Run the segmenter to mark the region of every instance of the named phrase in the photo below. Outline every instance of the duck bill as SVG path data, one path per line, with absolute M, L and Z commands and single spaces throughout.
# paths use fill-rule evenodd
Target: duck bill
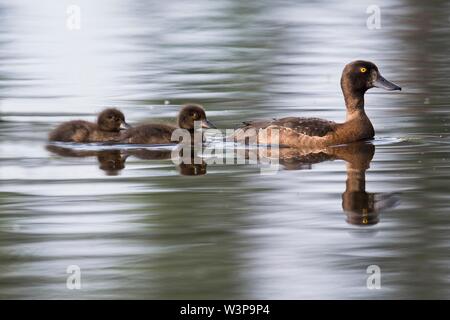
M 401 89 L 402 88 L 393 83 L 387 80 L 379 74 L 378 75 L 377 79 L 373 82 L 373 86 L 375 87 L 384 89 L 390 91 L 398 90 L 400 91 Z
M 201 126 L 202 128 L 217 129 L 215 125 L 210 122 L 210 121 L 205 119 L 201 121 Z
M 130 125 L 124 121 L 121 123 L 120 130 L 126 130 L 132 127 L 130 126 L 132 125 Z

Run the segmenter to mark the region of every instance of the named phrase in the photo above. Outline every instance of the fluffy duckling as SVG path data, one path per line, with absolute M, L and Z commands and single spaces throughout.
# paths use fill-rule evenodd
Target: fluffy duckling
M 186 104 L 180 111 L 178 117 L 178 126 L 165 124 L 159 124 L 155 123 L 138 125 L 127 130 L 123 135 L 121 142 L 133 144 L 170 144 L 175 142 L 171 141 L 172 133 L 179 128 L 185 129 L 192 133 L 194 132 L 194 122 L 199 121 L 202 128 L 216 128 L 207 119 L 205 111 L 201 105 L 195 104 Z
M 49 141 L 74 142 L 105 142 L 118 141 L 120 138 L 120 132 L 122 129 L 131 127 L 125 122 L 124 114 L 120 111 L 114 108 L 109 108 L 102 111 L 98 116 L 97 123 L 94 123 L 82 120 L 77 120 L 65 122 L 61 124 L 49 133 Z

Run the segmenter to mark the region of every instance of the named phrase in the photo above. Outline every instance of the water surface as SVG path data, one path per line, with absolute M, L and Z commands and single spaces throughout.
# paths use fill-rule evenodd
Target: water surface
M 366 25 L 368 2 L 339 1 L 334 4 L 324 1 L 241 2 L 229 0 L 188 2 L 184 1 L 32 1 L 20 0 L 12 2 L 0 1 L 0 271 L 0 298 L 36 299 L 227 298 L 259 299 L 342 298 L 378 299 L 449 298 L 450 228 L 449 202 L 450 14 L 448 1 L 380 1 L 381 29 L 369 30 Z M 338 81 L 344 64 L 355 59 L 373 60 L 386 78 L 402 86 L 403 92 L 385 92 L 374 88 L 366 96 L 366 110 L 374 125 L 377 137 L 370 143 L 341 150 L 340 156 L 324 155 L 282 163 L 284 169 L 273 175 L 262 175 L 258 164 L 177 166 L 160 149 L 134 150 L 80 146 L 67 153 L 47 147 L 47 133 L 62 121 L 80 118 L 94 120 L 95 114 L 105 106 L 121 107 L 131 124 L 148 120 L 173 121 L 181 104 L 190 101 L 204 104 L 209 118 L 220 128 L 234 128 L 241 120 L 290 116 L 317 116 L 342 122 L 346 115 Z M 66 9 L 71 3 L 81 7 L 81 30 L 69 30 L 66 26 Z M 82 290 L 66 289 L 67 266 L 78 265 L 82 273 Z M 381 290 L 368 290 L 366 268 L 377 264 L 382 271 Z

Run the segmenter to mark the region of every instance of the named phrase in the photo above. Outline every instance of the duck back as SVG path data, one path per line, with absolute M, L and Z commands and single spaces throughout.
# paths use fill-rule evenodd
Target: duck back
M 173 131 L 177 128 L 175 126 L 163 124 L 144 124 L 128 129 L 123 135 L 121 141 L 125 143 L 138 144 L 168 144 L 172 143 L 171 139 Z
M 265 129 L 269 127 L 273 127 L 274 128 L 279 127 L 288 128 L 294 130 L 298 133 L 310 136 L 317 136 L 321 137 L 324 136 L 335 129 L 337 123 L 330 121 L 326 120 L 317 118 L 293 117 L 285 117 L 287 118 L 275 119 L 268 121 L 245 122 L 241 129 L 246 130 L 250 128 L 259 129 Z
M 92 131 L 94 131 L 97 125 L 86 121 L 78 120 L 66 122 L 60 125 L 52 131 L 50 132 L 49 137 L 49 141 L 74 142 L 86 142 L 89 138 Z
M 244 125 L 239 128 L 233 136 L 234 140 L 247 143 L 245 139 L 253 140 L 255 142 L 265 144 L 272 144 L 276 142 L 273 130 L 278 130 L 278 136 L 277 141 L 279 145 L 294 146 L 300 145 L 306 147 L 321 147 L 326 141 L 326 136 L 332 134 L 338 125 L 334 122 L 317 118 L 293 117 L 285 117 L 287 118 L 275 119 L 267 121 L 244 122 Z
M 118 141 L 120 137 L 120 132 L 113 132 L 100 130 L 97 124 L 86 121 L 80 120 L 76 120 L 72 121 L 66 122 L 60 125 L 49 133 L 49 141 L 72 142 L 82 143 L 91 142 L 109 142 Z

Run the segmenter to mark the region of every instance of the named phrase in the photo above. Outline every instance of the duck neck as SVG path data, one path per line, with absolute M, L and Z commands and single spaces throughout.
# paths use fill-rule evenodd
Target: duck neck
M 343 90 L 344 96 L 347 112 L 347 121 L 351 120 L 357 117 L 365 116 L 364 103 L 364 92 L 353 91 L 349 91 Z
M 346 116 L 346 122 L 342 124 L 337 134 L 341 135 L 341 140 L 346 141 L 354 141 L 373 138 L 374 134 L 374 130 L 372 125 L 364 110 L 364 91 L 354 90 L 344 82 L 342 84 L 342 89 L 344 96 L 347 111 Z

